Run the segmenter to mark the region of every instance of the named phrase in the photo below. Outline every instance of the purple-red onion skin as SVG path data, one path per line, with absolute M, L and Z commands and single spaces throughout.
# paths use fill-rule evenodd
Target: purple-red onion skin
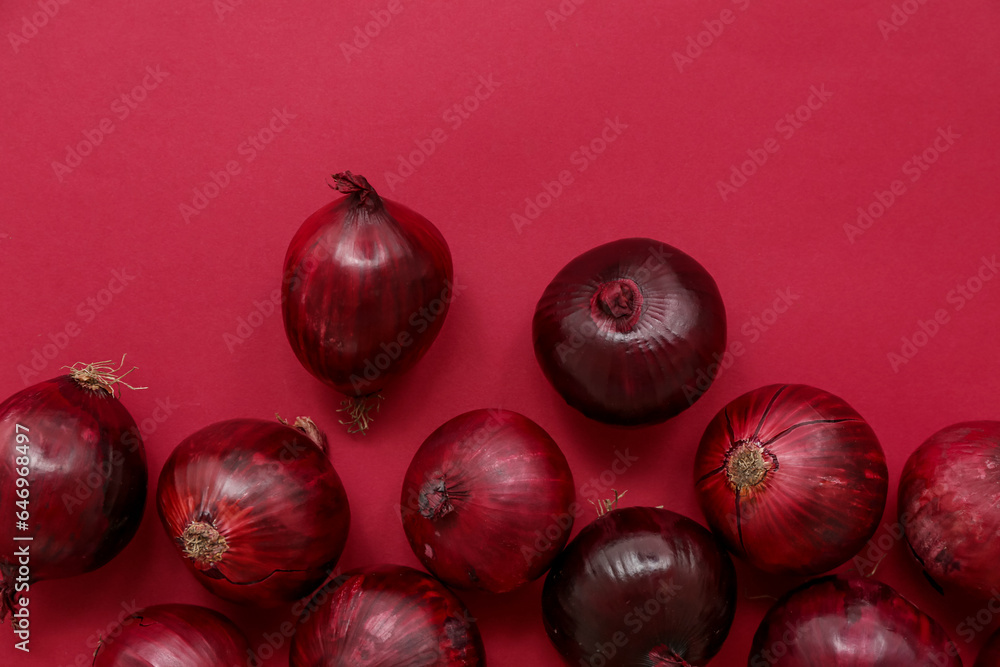
M 706 665 L 720 649 L 730 629 L 736 608 L 736 575 L 732 560 L 710 532 L 689 518 L 661 508 L 631 507 L 613 510 L 584 527 L 552 565 L 543 590 L 543 618 L 549 637 L 568 665 L 602 665 L 614 667 L 686 665 L 697 666 Z
M 1000 630 L 996 630 L 981 648 L 976 662 L 973 667 L 1000 667 Z
M 67 374 L 29 387 L 0 403 L 0 505 L 6 515 L 0 523 L 0 543 L 15 546 L 14 537 L 30 537 L 30 578 L 32 582 L 70 577 L 100 568 L 121 552 L 138 530 L 146 502 L 148 476 L 144 449 L 139 429 L 123 404 L 106 390 L 86 388 Z M 0 553 L 1 621 L 17 600 L 13 575 L 18 567 L 12 546 Z M 27 511 L 26 529 L 18 529 L 15 513 Z M 27 454 L 19 450 L 18 435 L 27 437 Z M 27 487 L 17 482 L 27 467 Z M 27 489 L 27 499 L 17 496 L 18 489 Z
M 846 578 L 830 576 L 811 581 L 781 598 L 766 615 L 754 637 L 747 667 L 962 667 L 958 651 L 941 626 L 887 585 L 871 579 L 856 577 Z
M 332 201 L 309 217 L 292 238 L 285 257 L 282 291 L 282 309 L 286 335 L 298 359 L 311 374 L 347 396 L 360 397 L 379 392 L 389 381 L 409 370 L 425 354 L 440 331 L 455 293 L 451 253 L 443 236 L 430 221 L 405 206 L 379 196 L 373 191 L 362 200 L 358 191 Z
M 230 620 L 220 613 L 203 607 L 185 604 L 167 604 L 148 607 L 131 615 L 103 638 L 91 667 L 246 667 L 250 651 L 249 643 L 243 634 Z
M 949 583 L 984 597 L 995 596 L 1000 588 L 1000 421 L 977 421 L 956 424 L 938 431 L 911 454 L 904 467 L 898 493 L 898 515 L 912 552 L 928 574 L 939 584 Z
M 830 570 L 854 556 L 876 532 L 887 500 L 888 472 L 883 450 L 871 426 L 852 408 L 836 395 L 804 385 L 770 385 L 747 393 L 730 402 L 708 425 L 697 453 L 694 474 L 698 500 L 710 526 L 731 551 L 763 571 L 813 576 Z M 743 445 L 763 452 L 770 466 L 758 484 L 736 487 L 726 470 Z
M 575 489 L 569 465 L 556 443 L 539 425 L 519 413 L 503 410 L 476 410 L 454 417 L 431 434 L 417 451 L 406 474 L 401 497 L 401 512 L 404 528 L 413 551 L 428 570 L 451 587 L 479 589 L 497 593 L 511 591 L 541 576 L 569 539 L 576 511 Z
M 158 512 L 166 532 L 196 579 L 212 592 L 227 601 L 267 608 L 297 600 L 313 592 L 329 576 L 345 547 L 351 516 L 345 490 L 325 451 L 299 430 L 274 422 L 252 419 L 234 419 L 207 426 L 181 442 L 169 457 L 161 473 L 157 493 Z M 216 563 L 199 563 L 184 553 L 184 533 L 194 521 L 213 526 L 226 542 L 226 549 Z
M 726 350 L 726 316 L 723 302 L 714 278 L 695 260 L 676 248 L 651 239 L 630 238 L 601 245 L 571 260 L 547 286 L 536 307 L 532 328 L 535 356 L 546 378 L 567 403 L 588 417 L 608 424 L 640 426 L 661 422 L 688 408 L 708 389 Z
M 422 572 L 403 566 L 385 565 L 346 574 L 342 583 L 333 590 L 321 589 L 310 602 L 305 619 L 292 639 L 290 667 L 485 667 L 486 659 L 483 644 L 475 621 L 463 603 L 437 580 Z

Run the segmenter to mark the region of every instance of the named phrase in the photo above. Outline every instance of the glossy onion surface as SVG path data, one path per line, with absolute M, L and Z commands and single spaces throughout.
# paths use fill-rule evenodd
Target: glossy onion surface
M 962 667 L 957 649 L 939 625 L 887 585 L 871 579 L 831 577 L 814 580 L 791 592 L 778 601 L 767 614 L 755 634 L 747 667 Z
M 309 607 L 310 612 L 293 638 L 290 655 L 290 667 L 484 667 L 486 663 L 484 649 L 476 623 L 460 600 L 437 580 L 422 572 L 403 566 L 387 565 L 351 573 L 332 593 L 324 589 L 317 593 Z
M 728 634 L 736 609 L 736 574 L 729 556 L 707 529 L 690 519 L 661 508 L 631 507 L 613 510 L 586 526 L 552 565 L 543 590 L 543 617 L 549 637 L 568 665 L 619 667 L 649 666 L 704 665 L 718 652 Z
M 872 536 L 883 514 L 887 497 L 888 473 L 883 450 L 868 423 L 843 400 L 827 392 L 804 385 L 770 385 L 747 393 L 730 402 L 708 425 L 697 452 L 694 475 L 698 500 L 712 530 L 722 537 L 728 548 L 762 570 L 778 573 L 817 574 L 828 571 L 854 556 Z
M 404 528 L 412 549 L 427 569 L 449 585 L 495 592 L 508 592 L 541 576 L 568 540 L 573 525 L 575 489 L 568 463 L 558 446 L 540 426 L 521 414 L 503 410 L 477 410 L 454 417 L 431 434 L 416 453 L 405 476 L 401 499 L 401 511 Z
M 228 601 L 270 607 L 302 598 L 317 588 L 332 571 L 346 543 L 350 518 L 348 500 L 340 480 L 321 445 L 300 430 L 279 423 L 252 419 L 235 419 L 210 425 L 182 441 L 169 457 L 161 473 L 157 493 L 158 511 L 165 530 L 197 580 L 212 592 Z
M 950 583 L 983 596 L 994 596 L 1000 588 L 1000 421 L 978 421 L 955 424 L 938 431 L 911 454 L 902 473 L 898 498 L 899 519 L 912 552 L 928 574 L 938 583 Z
M 230 620 L 218 612 L 199 606 L 184 604 L 168 604 L 149 607 L 129 616 L 102 641 L 91 667 L 246 667 L 250 648 L 244 635 Z
M 378 393 L 391 379 L 407 371 L 426 353 L 442 326 L 455 292 L 451 254 L 445 239 L 430 221 L 400 204 L 381 198 L 364 178 L 347 173 L 334 176 L 335 186 L 345 194 L 308 217 L 291 241 L 285 256 L 282 307 L 286 334 L 298 359 L 311 374 L 349 397 L 362 397 Z M 367 427 L 361 421 L 359 431 Z
M 718 371 L 710 367 L 722 361 L 726 340 L 726 316 L 721 296 L 711 275 L 695 260 L 676 248 L 648 238 L 621 239 L 595 248 L 570 261 L 547 286 L 536 307 L 532 326 L 536 359 L 547 379 L 568 404 L 592 419 L 612 424 L 644 425 L 662 422 L 689 407 L 703 394 Z
M 0 404 L 0 505 L 5 515 L 0 524 L 0 542 L 7 546 L 0 553 L 0 621 L 12 610 L 19 597 L 14 592 L 16 578 L 21 575 L 21 585 L 30 582 L 75 576 L 99 568 L 121 552 L 136 533 L 143 514 L 147 491 L 147 467 L 140 432 L 128 411 L 113 394 L 113 386 L 77 371 L 25 388 Z M 20 557 L 14 553 L 27 548 L 31 565 L 18 575 Z M 15 543 L 15 537 L 32 539 Z

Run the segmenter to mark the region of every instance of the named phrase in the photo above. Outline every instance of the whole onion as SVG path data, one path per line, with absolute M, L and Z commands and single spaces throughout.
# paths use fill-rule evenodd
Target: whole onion
M 876 531 L 887 500 L 888 473 L 883 450 L 869 424 L 843 400 L 827 392 L 804 385 L 771 385 L 746 393 L 726 405 L 708 425 L 697 451 L 694 474 L 698 501 L 712 530 L 721 537 L 729 549 L 760 569 L 774 573 L 819 574 L 840 565 L 858 552 Z
M 899 518 L 912 552 L 928 574 L 938 583 L 949 583 L 984 596 L 997 595 L 1000 583 L 1000 421 L 977 421 L 954 424 L 935 433 L 910 455 L 903 470 L 898 493 Z
M 290 667 L 485 667 L 485 653 L 477 625 L 462 602 L 438 581 L 424 573 L 404 566 L 385 565 L 349 573 L 332 593 L 320 590 L 307 608 L 307 614 L 292 640 Z
M 500 593 L 513 590 L 541 576 L 569 538 L 576 510 L 573 478 L 566 460 L 558 446 L 540 426 L 519 413 L 503 410 L 477 410 L 454 417 L 431 434 L 417 451 L 406 473 L 401 498 L 403 525 L 411 547 L 425 567 L 448 585 Z
M 672 246 L 644 238 L 629 238 L 601 245 L 575 258 L 559 272 L 545 290 L 536 307 L 532 327 L 535 355 L 544 375 L 568 404 L 594 420 L 619 425 L 646 425 L 661 422 L 688 408 L 706 391 L 715 375 L 708 368 L 722 361 L 726 342 L 726 317 L 723 303 L 714 279 L 697 261 Z
M 813 580 L 784 596 L 768 612 L 754 636 L 747 667 L 962 667 L 957 649 L 939 625 L 887 585 L 871 579 L 857 577 L 847 578 L 830 576 Z
M 542 604 L 544 624 L 551 640 L 568 665 L 588 667 L 677 666 L 705 665 L 719 651 L 730 629 L 736 606 L 736 574 L 730 557 L 707 530 L 694 521 L 668 510 L 648 507 L 631 507 L 609 511 L 583 529 L 553 564 L 544 584 Z
M 456 293 L 451 255 L 445 239 L 430 221 L 402 205 L 379 196 L 364 177 L 345 172 L 333 176 L 335 188 L 346 195 L 321 208 L 304 222 L 291 241 L 285 256 L 282 307 L 286 335 L 296 355 L 308 372 L 348 397 L 343 403 L 352 432 L 366 432 L 385 384 L 409 370 L 427 351 L 440 330 Z
M 1000 630 L 994 632 L 981 649 L 976 662 L 973 667 L 1000 667 Z
M 0 622 L 27 598 L 32 584 L 39 581 L 70 577 L 95 570 L 119 554 L 136 533 L 143 514 L 147 490 L 147 466 L 140 432 L 129 412 L 114 394 L 124 375 L 106 361 L 88 365 L 77 364 L 70 373 L 23 389 L 0 404 L 0 507 L 5 512 L 0 524 L 0 542 L 5 546 L 0 555 Z
M 338 475 L 328 459 L 325 438 L 311 421 L 301 417 L 294 426 L 254 419 L 234 419 L 207 426 L 182 441 L 170 455 L 160 475 L 157 493 L 157 509 L 165 530 L 196 579 L 215 595 L 233 602 L 261 606 L 272 606 L 300 599 L 315 590 L 332 571 L 344 548 L 350 523 L 348 500 Z
M 128 616 L 107 638 L 102 638 L 91 667 L 245 667 L 250 650 L 247 639 L 235 625 L 221 613 L 199 606 L 184 604 L 167 604 L 148 607 Z

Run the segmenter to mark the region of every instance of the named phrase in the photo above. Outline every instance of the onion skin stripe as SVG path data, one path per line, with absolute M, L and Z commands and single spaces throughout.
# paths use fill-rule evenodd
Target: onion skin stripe
M 845 418 L 843 419 L 830 419 L 812 420 L 795 424 L 785 429 L 766 442 L 760 444 L 764 447 L 770 445 L 790 432 L 800 427 L 814 424 L 829 423 L 829 424 L 850 422 L 861 423 L 867 423 L 862 420 L 853 418 Z
M 746 553 L 742 529 L 741 502 L 741 497 L 742 489 L 737 489 L 737 493 L 735 495 L 736 519 L 737 528 L 740 547 L 743 552 Z
M 755 431 L 751 439 L 756 440 L 774 404 L 780 395 L 789 385 L 786 384 L 781 386 L 770 400 L 763 413 Z
M 725 466 L 723 465 L 707 473 L 697 480 L 696 484 L 700 484 L 708 479 L 713 476 L 724 470 Z

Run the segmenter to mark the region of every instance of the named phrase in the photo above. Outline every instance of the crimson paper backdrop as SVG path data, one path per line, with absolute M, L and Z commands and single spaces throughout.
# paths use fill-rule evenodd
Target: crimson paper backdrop
M 406 0 L 351 2 L 225 0 L 160 3 L 93 3 L 82 0 L 7 0 L 0 5 L 2 92 L 0 115 L 0 302 L 4 308 L 0 391 L 5 397 L 76 362 L 127 356 L 136 382 L 150 387 L 122 398 L 145 431 L 152 488 L 168 453 L 186 434 L 231 417 L 311 416 L 331 434 L 331 457 L 350 495 L 353 520 L 343 568 L 388 561 L 416 566 L 396 510 L 403 473 L 420 442 L 445 420 L 470 409 L 499 406 L 522 412 L 546 428 L 566 452 L 582 500 L 627 488 L 626 504 L 664 505 L 700 520 L 691 480 L 694 451 L 706 423 L 722 405 L 748 389 L 775 382 L 806 382 L 842 396 L 869 420 L 886 448 L 893 495 L 870 555 L 884 557 L 877 574 L 935 617 L 959 645 L 967 665 L 999 620 L 984 602 L 931 590 L 892 533 L 898 476 L 909 452 L 936 429 L 964 419 L 998 419 L 996 333 L 1000 326 L 997 204 L 1000 5 L 986 0 L 845 0 L 833 3 L 733 0 L 607 3 L 559 0 L 464 3 Z M 337 425 L 338 398 L 298 366 L 273 303 L 287 243 L 302 220 L 333 197 L 328 175 L 345 168 L 367 176 L 378 190 L 433 220 L 451 244 L 459 292 L 438 342 L 411 374 L 390 389 L 370 436 L 349 437 Z M 705 398 L 662 427 L 625 431 L 595 424 L 568 408 L 546 383 L 533 357 L 529 328 L 534 306 L 546 283 L 568 260 L 595 245 L 624 236 L 650 236 L 695 256 L 716 277 L 727 306 L 732 354 Z M 0 663 L 65 667 L 89 664 L 97 637 L 126 609 L 165 602 L 199 603 L 223 611 L 241 625 L 266 665 L 286 665 L 288 609 L 262 614 L 215 600 L 193 580 L 171 548 L 150 503 L 138 536 L 104 569 L 72 580 L 32 585 L 30 655 L 15 651 L 9 624 L 0 630 Z M 480 622 L 491 665 L 554 665 L 559 660 L 543 632 L 538 582 L 509 596 L 462 595 Z M 740 568 L 739 610 L 717 665 L 745 665 L 753 632 L 772 600 L 794 583 Z M 3 505 L 0 520 L 13 521 L 13 507 Z

